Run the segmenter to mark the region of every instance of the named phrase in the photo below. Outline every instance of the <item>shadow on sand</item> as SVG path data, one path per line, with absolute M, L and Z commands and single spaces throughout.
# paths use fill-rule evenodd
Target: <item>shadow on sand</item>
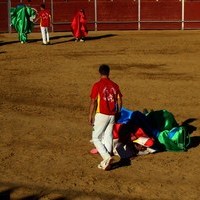
M 5 41 L 0 41 L 0 46 L 12 44 L 19 43 L 19 41 L 9 41 L 3 42 Z
M 89 36 L 85 38 L 85 41 L 98 40 L 109 37 L 117 36 L 114 34 L 104 34 L 106 35 L 94 36 Z M 52 44 L 59 44 L 69 42 L 74 42 L 75 40 L 75 38 L 71 38 L 73 39 L 70 39 L 66 41 L 61 41 L 55 42 Z M 72 35 L 71 37 L 73 37 Z
M 0 41 L 0 46 L 12 44 L 19 43 L 21 42 L 18 40 L 14 41 Z M 58 39 L 72 37 L 72 35 L 63 35 L 61 36 L 53 36 L 51 37 L 50 35 L 50 39 L 52 40 L 56 40 Z M 42 41 L 42 39 L 40 38 L 36 38 L 38 39 L 28 39 L 27 43 L 33 43 Z M 65 42 L 67 42 L 66 40 Z
M 12 200 L 14 196 L 16 196 L 17 192 L 17 190 L 20 190 L 20 196 L 18 196 L 13 199 L 20 200 L 40 200 L 41 198 L 50 199 L 47 197 L 51 196 L 50 200 L 60 200 L 79 199 L 96 199 L 97 197 L 100 199 L 116 199 L 127 200 L 131 200 L 131 198 L 115 195 L 107 194 L 107 193 L 92 191 L 94 192 L 87 192 L 79 190 L 65 189 L 66 190 L 55 189 L 37 186 L 35 185 L 25 185 L 14 183 L 6 183 L 0 182 L 0 187 L 5 187 L 9 189 L 0 190 L 0 200 Z M 29 193 L 29 195 L 26 195 L 26 189 Z M 139 200 L 137 198 L 133 200 Z
M 63 35 L 61 36 L 50 36 L 50 41 L 59 39 L 64 38 L 73 37 L 70 35 Z M 40 38 L 36 39 L 29 39 L 28 42 L 29 43 L 41 42 L 43 40 Z M 68 41 L 63 41 L 60 43 L 64 43 Z M 53 44 L 57 44 L 55 41 Z
M 190 118 L 186 120 L 182 123 L 182 126 L 184 126 L 188 129 L 187 130 L 190 135 L 195 131 L 197 130 L 197 127 L 194 126 L 189 123 L 191 123 L 197 120 L 197 118 Z M 190 146 L 189 144 L 188 149 L 196 147 L 200 144 L 200 136 L 190 136 Z
M 86 37 L 86 40 L 97 40 L 105 38 L 117 36 L 116 34 L 104 34 L 106 35 L 94 36 L 90 36 Z
M 86 41 L 97 40 L 105 38 L 117 36 L 114 34 L 104 34 L 106 35 L 92 36 L 85 37 L 87 38 L 85 39 Z M 72 35 L 64 35 L 60 36 L 50 36 L 50 40 L 52 41 L 52 40 L 58 40 L 62 38 L 66 38 L 73 37 Z M 3 42 L 5 41 L 0 41 L 0 46 L 12 44 L 19 43 L 18 39 L 17 41 L 9 41 Z M 65 43 L 73 41 L 75 41 L 75 39 L 74 38 L 64 41 L 55 41 L 55 42 L 53 41 L 52 44 L 53 45 L 58 44 Z M 34 43 L 42 41 L 42 39 L 40 38 L 36 39 L 28 39 L 28 42 L 26 43 Z

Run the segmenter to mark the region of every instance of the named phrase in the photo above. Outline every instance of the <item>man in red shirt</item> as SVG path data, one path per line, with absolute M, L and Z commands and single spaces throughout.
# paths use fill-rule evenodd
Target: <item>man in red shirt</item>
M 50 43 L 49 33 L 48 31 L 48 27 L 50 27 L 51 23 L 51 17 L 50 12 L 46 9 L 45 8 L 45 4 L 41 4 L 40 9 L 39 15 L 40 21 L 40 27 L 42 36 L 43 44 L 45 45 Z
M 115 122 L 115 115 L 120 112 L 122 105 L 122 95 L 120 91 L 119 87 L 116 83 L 109 79 L 110 67 L 104 64 L 99 67 L 99 72 L 101 77 L 99 81 L 94 84 L 90 95 L 91 98 L 89 116 L 89 122 L 92 126 L 93 124 L 92 140 L 97 150 L 103 159 L 103 161 L 97 167 L 104 170 L 109 170 L 112 159 L 113 138 L 112 136 L 113 126 Z

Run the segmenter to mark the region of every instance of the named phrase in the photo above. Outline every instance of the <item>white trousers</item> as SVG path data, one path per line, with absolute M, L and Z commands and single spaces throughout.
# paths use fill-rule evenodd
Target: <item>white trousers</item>
M 113 126 L 115 122 L 115 117 L 112 115 L 107 115 L 99 113 L 96 113 L 94 123 L 92 135 L 92 139 L 95 146 L 99 153 L 103 159 L 107 159 L 111 157 L 111 155 L 113 148 L 113 136 L 112 132 L 113 130 Z
M 40 27 L 42 36 L 43 44 L 47 44 L 49 41 L 49 36 L 48 27 Z

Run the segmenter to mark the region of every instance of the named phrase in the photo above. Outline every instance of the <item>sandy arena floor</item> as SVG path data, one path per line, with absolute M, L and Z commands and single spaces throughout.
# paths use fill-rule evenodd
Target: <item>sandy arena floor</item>
M 77 200 L 81 199 L 102 200 L 198 200 L 200 195 L 200 160 L 199 156 L 200 144 L 199 122 L 200 113 L 200 31 L 102 31 L 97 32 L 90 32 L 88 39 L 85 43 L 74 43 L 71 33 L 51 33 L 51 46 L 42 46 L 40 33 L 29 34 L 29 44 L 19 44 L 16 33 L 10 34 L 0 34 L 0 163 L 0 200 L 42 200 L 46 199 L 57 200 Z M 98 68 L 101 63 L 108 63 L 112 69 L 110 77 L 120 85 L 123 94 L 124 108 L 141 111 L 145 108 L 154 110 L 165 109 L 173 113 L 179 123 L 191 118 L 197 119 L 191 124 L 198 128 L 192 135 L 192 147 L 186 152 L 165 152 L 138 157 L 133 160 L 130 166 L 118 168 L 107 172 L 98 169 L 97 165 L 101 160 L 100 155 L 92 155 L 88 152 L 94 147 L 90 142 L 92 129 L 88 124 L 89 95 L 92 84 L 99 79 Z

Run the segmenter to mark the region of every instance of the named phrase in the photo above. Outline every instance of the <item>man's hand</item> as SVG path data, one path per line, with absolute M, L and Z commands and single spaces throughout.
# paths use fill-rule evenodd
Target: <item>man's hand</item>
M 93 126 L 94 122 L 94 116 L 93 118 L 94 114 L 95 110 L 96 110 L 97 102 L 95 99 L 91 99 L 89 111 L 89 119 L 88 117 L 89 124 Z
M 88 121 L 91 126 L 93 126 L 94 122 L 94 118 L 90 115 L 89 116 Z

